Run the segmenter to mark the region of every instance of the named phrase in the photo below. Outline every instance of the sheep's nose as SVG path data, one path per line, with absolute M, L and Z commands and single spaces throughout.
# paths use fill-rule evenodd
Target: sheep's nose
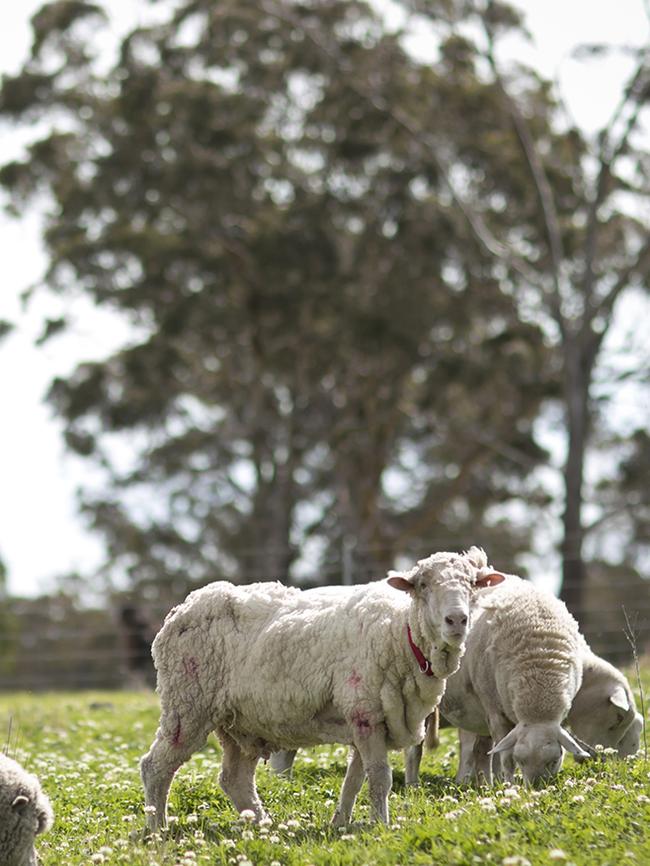
M 466 614 L 456 615 L 457 616 L 449 615 L 445 615 L 445 623 L 450 626 L 454 627 L 453 626 L 465 628 L 468 623 L 468 618 Z

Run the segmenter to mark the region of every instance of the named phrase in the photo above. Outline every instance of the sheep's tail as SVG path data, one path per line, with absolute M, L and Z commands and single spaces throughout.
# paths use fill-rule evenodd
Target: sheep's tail
M 432 750 L 438 747 L 440 742 L 439 735 L 439 726 L 440 718 L 439 709 L 437 706 L 426 719 L 426 729 L 424 743 L 425 750 Z

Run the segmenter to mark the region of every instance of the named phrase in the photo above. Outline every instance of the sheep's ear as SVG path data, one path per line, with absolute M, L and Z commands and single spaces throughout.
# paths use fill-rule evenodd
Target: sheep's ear
M 491 755 L 512 749 L 516 744 L 518 737 L 518 732 L 516 726 L 487 753 Z
M 475 586 L 479 588 L 483 588 L 497 585 L 504 581 L 506 577 L 502 574 L 497 572 L 490 572 L 490 573 L 482 575 L 475 581 Z
M 11 805 L 11 809 L 21 814 L 23 813 L 26 807 L 30 802 L 28 797 L 24 795 L 18 795 L 13 801 Z
M 390 571 L 388 574 L 388 579 L 387 581 L 390 586 L 398 590 L 406 592 L 412 595 L 414 594 L 415 590 L 414 584 L 404 577 L 402 573 Z
M 593 758 L 597 757 L 598 753 L 591 745 L 580 739 L 573 734 L 572 737 L 575 742 L 580 746 L 589 758 L 593 759 Z M 587 758 L 584 756 L 580 756 L 574 753 L 577 762 L 581 763 Z
M 610 696 L 609 700 L 614 706 L 623 710 L 627 713 L 630 709 L 630 706 L 627 694 L 622 686 L 618 686 Z
M 582 748 L 579 744 L 564 728 L 560 728 L 559 742 L 565 749 L 580 758 L 584 759 L 590 757 L 589 753 Z

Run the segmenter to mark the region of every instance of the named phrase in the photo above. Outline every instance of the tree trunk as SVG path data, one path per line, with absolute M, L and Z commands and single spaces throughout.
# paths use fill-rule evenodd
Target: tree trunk
M 566 424 L 568 436 L 567 456 L 564 471 L 565 495 L 565 508 L 563 516 L 562 565 L 562 584 L 560 597 L 579 622 L 583 614 L 584 592 L 586 576 L 583 558 L 584 527 L 582 521 L 583 488 L 585 456 L 589 427 L 589 389 L 591 364 L 579 340 L 574 337 L 569 339 L 565 355 L 565 380 Z

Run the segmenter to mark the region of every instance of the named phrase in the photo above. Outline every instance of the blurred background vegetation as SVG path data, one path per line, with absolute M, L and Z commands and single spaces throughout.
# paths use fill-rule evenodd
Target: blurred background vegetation
M 602 349 L 623 299 L 648 291 L 650 235 L 645 205 L 650 187 L 650 148 L 643 119 L 650 94 L 650 49 L 635 51 L 633 72 L 609 123 L 594 137 L 574 127 L 554 87 L 533 69 L 500 60 L 500 41 L 523 26 L 517 7 L 487 0 L 394 0 L 406 25 L 428 34 L 436 60 L 424 63 L 405 47 L 404 30 L 386 24 L 382 4 L 352 0 L 158 0 L 156 23 L 127 33 L 109 65 L 103 47 L 112 4 L 60 0 L 45 5 L 33 18 L 33 45 L 22 70 L 1 83 L 1 123 L 35 132 L 23 156 L 0 167 L 0 183 L 16 216 L 41 206 L 49 268 L 36 292 L 52 293 L 71 304 L 80 295 L 121 314 L 132 327 L 132 339 L 108 358 L 79 364 L 70 377 L 53 380 L 48 398 L 65 427 L 66 446 L 93 467 L 93 483 L 80 491 L 81 509 L 106 543 L 106 562 L 96 575 L 66 575 L 56 596 L 2 600 L 0 686 L 118 685 L 126 670 L 147 682 L 146 643 L 165 611 L 193 588 L 220 577 L 240 582 L 277 579 L 302 585 L 366 581 L 436 550 L 483 545 L 497 568 L 527 574 L 531 551 L 562 553 L 561 593 L 596 650 L 618 661 L 629 653 L 621 605 L 633 616 L 641 647 L 649 636 L 650 450 L 646 411 L 636 429 L 621 429 L 608 407 L 618 387 L 632 383 L 647 408 L 650 373 L 625 356 L 610 368 Z M 561 490 L 549 485 L 545 472 L 555 447 L 565 456 Z M 70 320 L 64 315 L 44 322 L 41 342 L 64 338 Z M 83 602 L 88 585 L 106 601 L 92 610 Z M 607 52 L 607 46 L 587 46 L 584 55 Z

